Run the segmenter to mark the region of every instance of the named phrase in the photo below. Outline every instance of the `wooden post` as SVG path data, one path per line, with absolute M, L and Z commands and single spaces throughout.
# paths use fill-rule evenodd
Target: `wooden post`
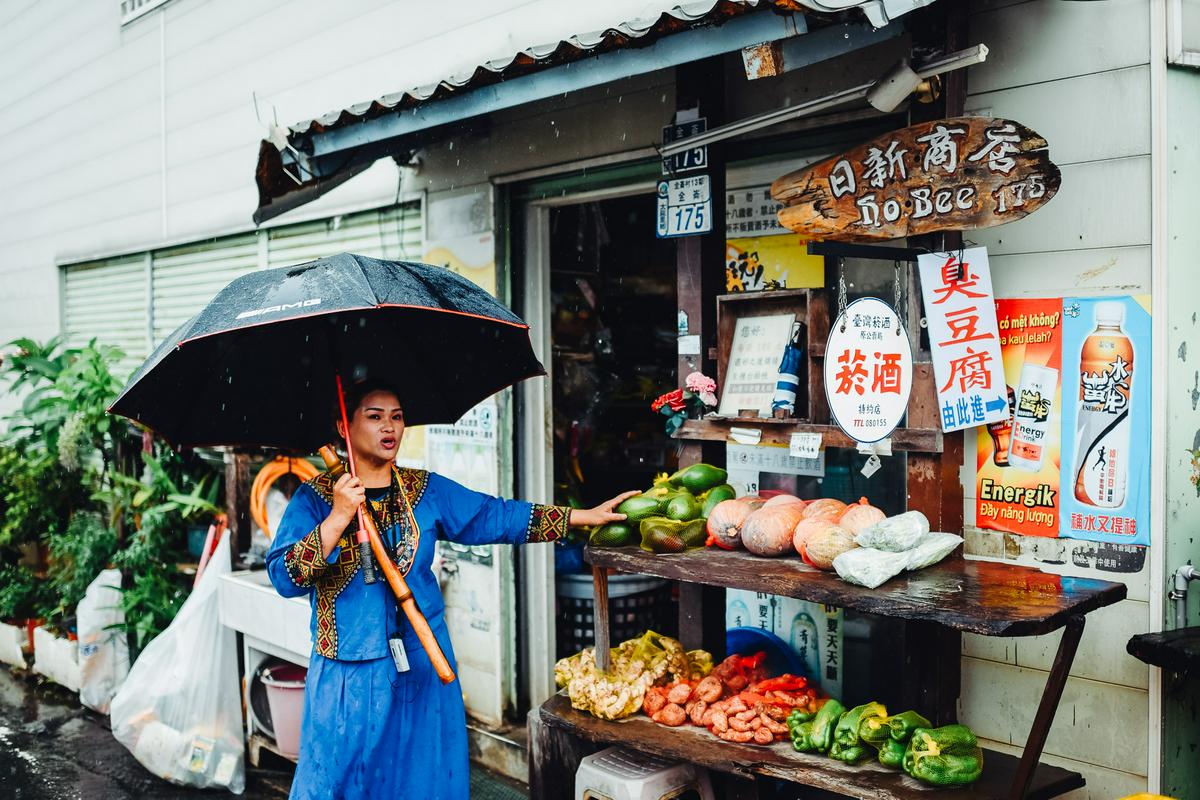
M 907 622 L 904 634 L 904 670 L 901 690 L 906 706 L 920 709 L 938 726 L 956 721 L 961 681 L 961 633 L 935 624 Z M 963 495 L 960 473 L 963 462 L 963 436 L 962 431 L 943 435 L 943 452 L 939 454 L 909 453 L 907 473 L 908 508 L 921 510 L 928 517 L 933 530 L 961 532 L 963 523 Z M 922 17 L 914 17 L 915 45 L 934 47 L 949 52 L 966 47 L 967 28 L 966 7 L 962 4 L 950 3 L 922 9 Z M 966 97 L 966 70 L 959 70 L 944 77 L 942 95 L 930 104 L 913 103 L 909 123 L 961 115 Z M 961 247 L 962 235 L 957 231 L 910 238 L 909 246 L 943 250 Z M 918 274 L 913 264 L 908 272 L 909 312 L 918 311 L 911 323 L 918 323 L 923 312 Z M 935 400 L 931 407 L 915 409 L 910 405 L 910 418 L 917 415 L 923 425 L 940 426 Z
M 249 472 L 249 455 L 228 449 L 224 453 L 226 511 L 231 539 L 231 557 L 235 563 L 239 554 L 249 550 L 251 542 L 251 528 L 249 506 L 249 497 L 251 486 L 251 480 Z
M 725 214 L 726 192 L 724 144 L 708 145 L 707 159 L 712 201 L 712 232 L 676 239 L 677 309 L 687 316 L 687 334 L 700 336 L 700 355 L 678 355 L 678 377 L 680 387 L 687 374 L 698 370 L 709 376 L 716 376 L 715 359 L 711 357 L 717 345 L 716 298 L 725 288 Z M 687 648 L 703 647 L 718 656 L 724 652 L 724 589 L 691 584 L 679 584 L 679 638 Z M 676 68 L 676 109 L 683 110 L 697 108 L 710 129 L 723 123 L 725 114 L 725 89 L 722 59 L 718 57 L 685 64 Z M 724 462 L 723 443 L 686 442 L 680 446 L 679 465 L 683 467 L 704 461 L 719 464 Z

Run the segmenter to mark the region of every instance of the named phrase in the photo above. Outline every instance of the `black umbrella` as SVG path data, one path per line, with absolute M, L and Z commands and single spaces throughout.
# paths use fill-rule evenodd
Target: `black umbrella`
M 341 254 L 295 266 L 250 273 L 231 282 L 200 312 L 168 337 L 137 371 L 109 410 L 144 424 L 176 446 L 257 445 L 311 453 L 334 437 L 330 421 L 337 402 L 336 375 L 348 382 L 365 377 L 385 380 L 397 388 L 407 424 L 452 423 L 483 399 L 520 380 L 546 373 L 532 352 L 526 324 L 482 289 L 447 269 L 409 262 L 392 262 L 351 254 Z
M 532 351 L 526 324 L 480 288 L 445 269 L 409 262 L 391 262 L 350 254 L 341 254 L 292 267 L 256 272 L 232 281 L 199 313 L 164 340 L 132 378 L 109 410 L 147 425 L 177 447 L 207 445 L 257 445 L 312 452 L 333 439 L 332 419 L 336 403 L 345 422 L 343 379 L 366 377 L 385 380 L 397 388 L 407 424 L 451 423 L 483 399 L 520 380 L 545 373 Z M 403 578 L 391 560 L 370 517 L 359 508 L 356 538 L 365 582 L 375 582 L 372 552 L 441 679 L 448 684 L 455 676 Z M 355 473 L 354 453 L 346 441 L 350 472 Z M 327 448 L 322 454 L 332 468 L 338 460 Z

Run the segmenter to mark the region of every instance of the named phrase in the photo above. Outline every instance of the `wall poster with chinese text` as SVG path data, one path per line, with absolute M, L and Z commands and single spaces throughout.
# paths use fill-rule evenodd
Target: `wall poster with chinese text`
M 824 257 L 807 254 L 808 240 L 797 236 L 779 223 L 776 214 L 781 205 L 771 197 L 769 185 L 728 189 L 726 200 L 726 292 L 759 291 L 772 284 L 791 289 L 824 286 Z
M 1099 298 L 1067 298 L 1063 300 L 1063 421 L 1062 536 L 1108 543 L 1146 545 L 1150 544 L 1150 500 L 1151 320 L 1148 297 L 1123 296 Z
M 1042 376 L 1060 372 L 1062 348 L 1062 300 L 1056 299 L 1000 299 L 995 304 L 1009 413 L 1004 419 L 978 428 L 976 515 L 978 527 L 1029 535 L 1055 537 L 1059 534 L 1059 508 L 1061 405 L 1062 394 L 1057 379 L 1053 388 L 1021 386 L 1027 365 L 1044 371 Z M 1014 421 L 1031 420 L 1027 435 L 1018 444 L 1022 455 L 1013 458 Z

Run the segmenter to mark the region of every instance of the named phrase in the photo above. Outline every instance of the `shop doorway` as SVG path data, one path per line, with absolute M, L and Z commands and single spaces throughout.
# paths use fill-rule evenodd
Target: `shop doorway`
M 661 419 L 649 411 L 652 400 L 676 385 L 677 344 L 675 247 L 655 236 L 654 172 L 638 167 L 625 183 L 574 194 L 557 188 L 525 194 L 513 210 L 519 238 L 514 243 L 513 306 L 530 324 L 533 344 L 550 378 L 518 385 L 516 424 L 518 492 L 530 500 L 589 507 L 626 489 L 646 488 L 658 472 L 673 470 L 676 449 L 664 433 Z M 520 705 L 538 705 L 553 692 L 552 665 L 560 650 L 563 626 L 556 603 L 556 573 L 579 575 L 580 594 L 591 598 L 591 576 L 582 572 L 581 548 L 557 546 L 553 548 L 523 548 L 518 554 L 519 564 L 522 694 Z M 591 634 L 590 624 L 581 627 L 580 636 Z M 674 607 L 666 609 L 673 621 Z

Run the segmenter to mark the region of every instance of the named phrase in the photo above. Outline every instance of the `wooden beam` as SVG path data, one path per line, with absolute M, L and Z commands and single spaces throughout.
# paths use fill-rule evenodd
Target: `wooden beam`
M 231 557 L 236 562 L 239 553 L 249 551 L 251 542 L 251 526 L 249 506 L 249 498 L 251 486 L 249 455 L 227 449 L 224 456 L 225 466 L 225 484 L 226 512 L 232 544 Z

